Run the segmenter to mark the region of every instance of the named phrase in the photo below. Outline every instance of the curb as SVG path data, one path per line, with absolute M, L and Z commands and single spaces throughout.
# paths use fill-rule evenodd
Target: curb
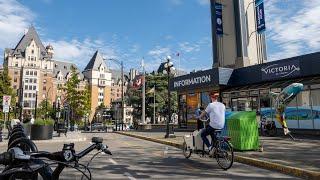
M 248 157 L 241 156 L 237 155 L 235 155 L 235 161 L 241 163 L 261 168 L 270 170 L 274 170 L 281 173 L 301 178 L 306 179 L 319 180 L 320 178 L 320 172 L 317 172 L 294 167 L 265 161 Z M 171 146 L 181 149 L 182 148 L 182 144 L 180 144 L 168 141 L 156 139 L 139 135 L 132 134 L 123 132 L 113 132 L 122 135 L 128 136 L 145 140 L 154 142 Z

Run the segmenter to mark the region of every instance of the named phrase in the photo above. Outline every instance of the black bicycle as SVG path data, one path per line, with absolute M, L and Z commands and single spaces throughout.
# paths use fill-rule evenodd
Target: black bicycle
M 94 143 L 82 151 L 78 153 L 75 152 L 74 147 L 74 143 L 64 144 L 62 151 L 52 153 L 44 151 L 25 151 L 21 149 L 25 147 L 30 145 L 31 140 L 21 137 L 23 138 L 16 139 L 17 142 L 13 144 L 11 142 L 11 148 L 6 152 L 0 154 L 0 164 L 5 165 L 4 170 L 0 174 L 0 179 L 3 180 L 28 179 L 34 180 L 38 179 L 39 174 L 44 180 L 58 180 L 60 175 L 64 168 L 69 167 L 73 168 L 82 173 L 82 178 L 86 177 L 87 179 L 91 179 L 91 173 L 89 167 L 89 165 L 92 161 L 99 153 L 103 152 L 107 154 L 112 155 L 107 146 L 102 144 L 103 139 L 99 137 L 92 137 L 92 143 Z M 79 163 L 80 159 L 85 156 L 93 150 L 98 150 L 98 152 L 91 157 L 90 161 L 86 165 Z M 51 167 L 53 165 L 57 165 L 53 171 Z M 16 144 L 21 146 L 12 146 Z

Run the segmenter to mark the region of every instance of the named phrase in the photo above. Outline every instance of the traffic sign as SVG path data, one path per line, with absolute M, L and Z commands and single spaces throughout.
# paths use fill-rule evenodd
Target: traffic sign
M 11 100 L 11 96 L 5 95 L 3 97 L 3 112 L 8 113 L 9 111 L 10 104 Z

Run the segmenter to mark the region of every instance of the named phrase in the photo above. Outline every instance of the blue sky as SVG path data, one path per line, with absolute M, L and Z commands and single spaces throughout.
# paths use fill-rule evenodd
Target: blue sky
M 55 50 L 55 58 L 76 63 L 80 68 L 84 68 L 97 48 L 105 57 L 120 59 L 126 61 L 126 68 L 139 68 L 139 61 L 143 58 L 149 71 L 156 69 L 166 55 L 172 55 L 176 66 L 188 71 L 195 69 L 207 69 L 211 67 L 212 61 L 210 15 L 209 4 L 207 0 L 112 0 L 105 1 L 99 0 L 82 1 L 73 0 L 0 0 L 0 58 L 3 59 L 3 49 L 7 47 L 12 48 L 16 45 L 26 28 L 33 24 L 36 28 L 44 45 L 52 44 Z M 295 0 L 265 0 L 267 36 L 268 42 L 268 59 L 273 60 L 318 51 L 320 46 L 320 32 L 316 31 L 320 28 L 318 20 L 320 16 L 320 2 L 316 0 L 301 1 Z M 180 64 L 177 57 L 173 55 L 180 52 Z

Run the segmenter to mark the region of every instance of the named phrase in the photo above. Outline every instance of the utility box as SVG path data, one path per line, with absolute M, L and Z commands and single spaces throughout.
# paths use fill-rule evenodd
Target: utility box
M 258 125 L 256 119 L 256 112 L 248 112 L 242 111 L 240 112 L 233 112 L 231 116 L 226 120 L 228 130 L 228 134 L 231 138 L 231 142 L 235 150 L 241 150 L 239 151 L 250 150 L 256 150 L 259 148 L 259 144 Z

